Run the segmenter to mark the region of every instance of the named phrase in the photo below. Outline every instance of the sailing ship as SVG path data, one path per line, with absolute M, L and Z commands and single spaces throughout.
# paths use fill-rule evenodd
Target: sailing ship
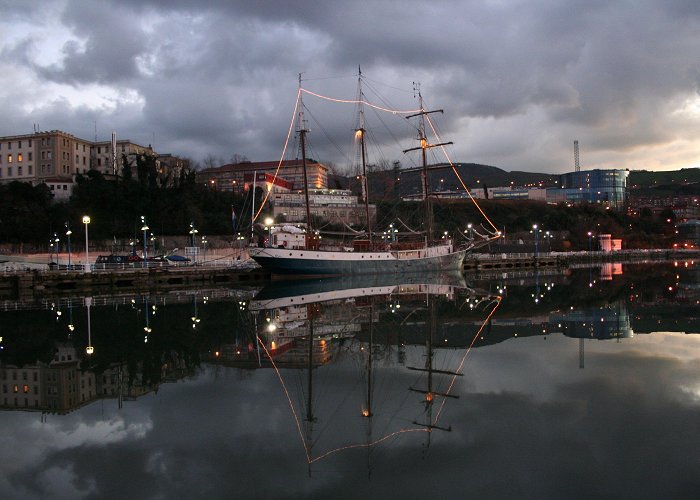
M 441 113 L 442 109 L 429 111 L 424 108 L 422 95 L 418 89 L 419 108 L 416 113 L 406 116 L 407 119 L 417 118 L 419 122 L 417 129 L 419 146 L 404 150 L 404 152 L 421 151 L 422 196 L 425 210 L 425 229 L 423 241 L 413 242 L 380 243 L 372 240 L 372 231 L 368 201 L 367 160 L 365 140 L 364 115 L 362 110 L 363 96 L 361 89 L 362 73 L 358 77 L 359 96 L 358 102 L 360 119 L 355 134 L 359 141 L 362 165 L 362 178 L 366 220 L 366 238 L 354 242 L 353 247 L 344 249 L 325 249 L 320 246 L 320 240 L 313 228 L 310 210 L 307 168 L 306 143 L 308 131 L 305 126 L 300 77 L 298 129 L 302 161 L 307 228 L 290 237 L 298 244 L 274 246 L 271 240 L 267 246 L 250 247 L 248 251 L 251 258 L 274 275 L 297 275 L 336 276 L 392 273 L 448 271 L 461 269 L 466 253 L 501 236 L 498 232 L 471 239 L 458 247 L 451 238 L 445 237 L 438 240 L 433 239 L 432 207 L 428 173 L 427 150 L 434 148 L 442 148 L 452 142 L 430 144 L 426 135 L 426 116 L 432 113 Z

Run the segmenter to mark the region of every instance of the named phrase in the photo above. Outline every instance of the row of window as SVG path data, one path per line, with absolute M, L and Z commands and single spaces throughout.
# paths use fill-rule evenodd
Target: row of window
M 18 140 L 17 143 L 17 148 L 22 148 L 23 142 L 22 140 Z M 5 144 L 7 144 L 7 149 L 10 150 L 12 149 L 12 141 L 9 141 Z M 32 141 L 30 138 L 27 142 L 27 147 L 32 147 Z M 0 150 L 2 147 L 2 143 L 0 143 Z M 43 141 L 42 139 L 42 143 L 43 145 Z
M 18 380 L 18 371 L 13 371 L 9 372 L 5 370 L 1 371 L 1 376 L 3 380 L 8 380 L 10 377 L 9 373 L 12 373 L 12 380 Z M 38 372 L 34 371 L 30 372 L 24 371 L 22 373 L 22 380 L 27 381 L 29 376 L 29 372 L 33 374 L 33 381 L 36 382 L 38 381 Z
M 16 156 L 16 160 L 19 164 L 20 163 L 24 161 L 24 157 L 22 153 L 18 153 Z M 8 154 L 6 158 L 8 164 L 14 163 L 13 162 L 15 158 L 12 154 Z M 33 160 L 33 156 L 31 152 L 27 153 L 27 158 L 28 162 Z M 2 163 L 2 156 L 0 156 L 0 163 Z
M 12 392 L 16 394 L 20 392 L 20 389 L 24 394 L 28 394 L 30 391 L 30 386 L 26 384 L 21 387 L 17 384 L 12 385 Z M 4 394 L 9 393 L 7 384 L 3 384 L 2 390 Z M 33 394 L 38 395 L 38 386 L 33 386 Z
M 29 407 L 29 402 L 28 398 L 24 397 L 24 407 Z M 19 406 L 18 402 L 18 398 L 14 397 L 14 407 L 18 407 Z M 8 398 L 3 398 L 3 406 L 8 406 Z M 37 409 L 39 405 L 39 403 L 38 399 L 34 401 L 34 405 Z

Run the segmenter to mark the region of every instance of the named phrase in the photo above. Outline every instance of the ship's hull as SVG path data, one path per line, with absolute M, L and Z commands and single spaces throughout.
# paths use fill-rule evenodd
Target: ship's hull
M 356 275 L 412 272 L 431 272 L 461 269 L 466 252 L 466 250 L 452 251 L 450 247 L 444 246 L 409 252 L 352 252 L 249 247 L 249 254 L 259 265 L 276 275 L 298 275 L 321 276 Z

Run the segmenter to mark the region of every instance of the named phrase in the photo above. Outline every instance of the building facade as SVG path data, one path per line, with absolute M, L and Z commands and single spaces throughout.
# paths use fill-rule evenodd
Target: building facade
M 567 202 L 576 203 L 599 203 L 619 210 L 626 206 L 628 193 L 627 182 L 629 171 L 620 169 L 595 169 L 567 173 L 559 176 L 559 187 L 547 188 L 547 201 L 553 203 Z
M 303 169 L 301 160 L 286 160 L 281 162 L 244 162 L 224 165 L 219 167 L 208 168 L 198 171 L 196 179 L 198 183 L 205 184 L 211 188 L 222 191 L 232 191 L 236 192 L 248 189 L 248 185 L 252 180 L 254 174 L 266 174 L 274 176 L 277 171 L 277 177 L 291 184 L 292 189 L 304 189 Z M 308 158 L 307 163 L 307 172 L 309 189 L 325 189 L 328 185 L 328 167 Z
M 133 166 L 138 155 L 155 156 L 159 176 L 165 185 L 172 179 L 178 179 L 182 170 L 189 167 L 189 162 L 172 155 L 158 155 L 150 145 L 144 147 L 129 140 L 118 140 L 114 149 L 112 141 L 89 141 L 58 130 L 36 132 L 29 134 L 0 137 L 0 183 L 7 183 L 15 181 L 27 182 L 33 185 L 44 183 L 48 185 L 57 200 L 69 199 L 74 184 L 75 176 L 94 170 L 108 176 L 121 175 L 124 155 Z
M 366 221 L 366 212 L 365 205 L 359 201 L 357 196 L 348 190 L 320 189 L 314 189 L 309 192 L 310 214 L 331 223 L 344 224 L 352 226 L 364 226 Z M 293 192 L 276 192 L 272 194 L 271 199 L 273 210 L 273 216 L 277 221 L 294 222 L 304 222 L 306 218 L 305 197 L 302 191 Z M 369 204 L 370 219 L 373 224 L 376 220 L 376 205 Z

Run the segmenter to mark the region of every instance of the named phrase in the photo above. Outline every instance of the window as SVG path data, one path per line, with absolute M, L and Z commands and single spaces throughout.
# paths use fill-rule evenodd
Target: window
M 86 158 L 84 155 L 82 159 L 82 164 L 85 165 L 86 165 Z
M 30 152 L 28 154 L 28 161 L 32 161 L 33 159 L 33 154 L 34 153 Z
M 76 151 L 80 150 L 79 149 L 79 146 L 77 142 L 75 145 L 76 145 Z
M 20 141 L 22 140 L 18 141 L 18 148 L 22 148 L 22 141 Z
M 28 165 L 28 175 L 33 175 L 33 169 L 32 165 Z
M 25 394 L 29 393 L 30 390 L 29 385 L 25 384 L 23 386 L 23 391 Z
M 38 374 L 37 372 L 33 372 L 33 378 L 34 382 L 37 382 L 38 380 Z
M 101 166 L 101 160 L 99 157 L 97 160 L 97 165 L 100 166 Z
M 32 147 L 32 141 L 30 138 L 28 141 L 28 147 Z
M 7 163 L 12 163 L 13 161 L 13 155 L 11 154 L 10 153 L 7 157 Z
M 22 153 L 18 153 L 17 157 L 17 161 L 19 162 L 23 162 L 23 155 Z
M 13 387 L 13 391 L 14 393 L 18 393 L 19 391 L 19 386 L 16 384 L 14 384 Z
M 12 148 L 12 144 L 11 142 L 12 141 L 8 142 L 8 150 L 11 150 Z
M 49 161 L 52 157 L 52 153 L 51 151 L 47 151 L 46 154 L 47 159 L 49 159 Z
M 7 176 L 10 177 L 13 175 L 12 172 L 12 167 L 8 167 L 7 172 Z
M 97 151 L 98 154 L 101 154 L 101 147 L 98 146 Z
M 23 168 L 22 166 L 18 166 L 17 172 L 18 170 L 18 176 L 22 176 L 23 174 Z
M 41 158 L 42 160 L 46 159 L 46 153 L 47 152 L 43 151 L 41 153 Z

